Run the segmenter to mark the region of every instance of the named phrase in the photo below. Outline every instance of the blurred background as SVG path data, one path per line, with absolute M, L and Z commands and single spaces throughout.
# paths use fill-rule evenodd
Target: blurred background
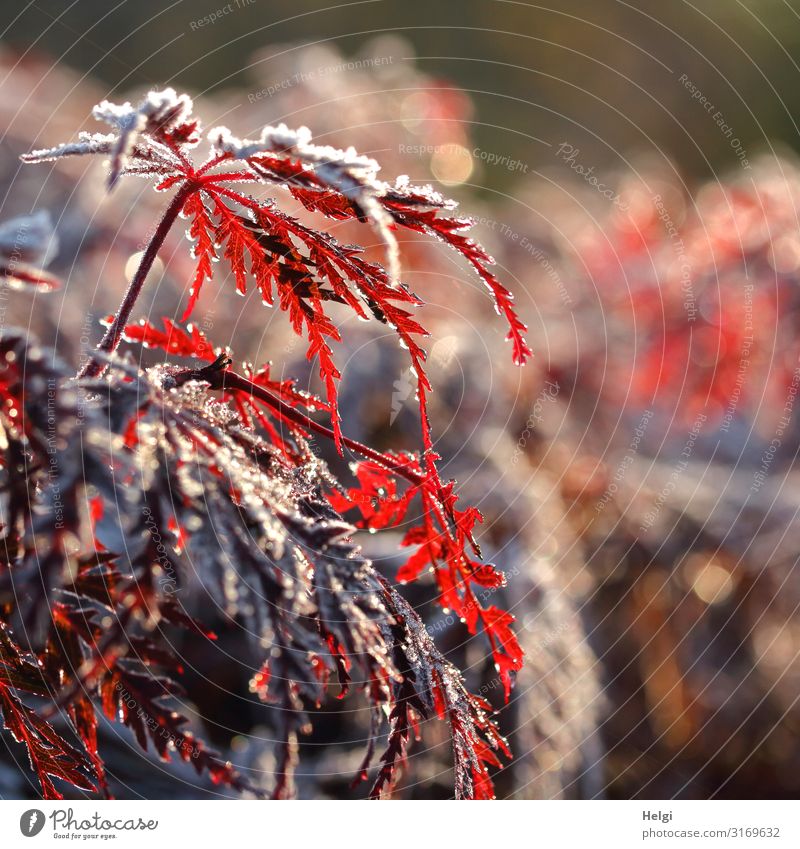
M 58 293 L 10 299 L 4 319 L 31 328 L 73 360 L 99 337 L 98 320 L 114 309 L 165 200 L 131 179 L 106 197 L 99 164 L 84 160 L 22 168 L 18 155 L 96 129 L 90 107 L 103 98 L 137 99 L 152 86 L 172 85 L 193 95 L 207 127 L 223 122 L 240 136 L 255 135 L 264 124 L 308 125 L 319 142 L 354 147 L 382 162 L 384 177 L 436 184 L 476 220 L 474 234 L 497 259 L 500 279 L 514 291 L 536 358 L 522 370 L 514 367 L 486 292 L 442 247 L 403 236 L 404 279 L 428 301 L 434 429 L 446 472 L 487 516 L 481 543 L 509 580 L 498 601 L 513 611 L 528 661 L 506 706 L 483 642 L 433 607 L 431 586 L 413 596 L 438 643 L 496 707 L 517 758 L 497 774 L 498 795 L 516 798 L 792 798 L 800 794 L 800 573 L 798 569 L 800 326 L 800 66 L 800 2 L 769 0 L 674 2 L 463 0 L 459 3 L 371 0 L 336 5 L 239 0 L 208 2 L 37 0 L 0 9 L 0 221 L 41 208 L 52 213 L 60 244 L 49 268 L 66 282 Z M 401 349 L 369 325 L 353 322 L 344 327 L 342 399 L 345 432 L 381 447 L 416 448 L 419 430 L 411 376 Z M 217 343 L 314 386 L 315 375 L 282 319 L 255 301 L 233 299 L 225 280 L 205 290 L 194 319 Z M 253 671 L 220 661 L 216 687 L 188 686 L 198 726 L 242 768 L 269 777 L 271 752 L 269 709 L 241 696 Z M 367 716 L 356 699 L 327 709 L 304 744 L 298 785 L 304 797 L 347 797 Z M 121 730 L 108 728 L 117 796 L 191 796 L 216 793 L 176 767 L 148 773 Z M 180 316 L 193 265 L 178 232 L 166 245 L 141 314 Z M 412 797 L 447 797 L 451 783 L 446 740 L 425 729 L 399 794 Z M 397 536 L 388 531 L 368 540 L 367 550 L 390 578 L 398 567 Z M 0 759 L 0 797 L 31 794 L 11 754 Z M 368 228 L 338 223 L 332 232 L 382 255 Z

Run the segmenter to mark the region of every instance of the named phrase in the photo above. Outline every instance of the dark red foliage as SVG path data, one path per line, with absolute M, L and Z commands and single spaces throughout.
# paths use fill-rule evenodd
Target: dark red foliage
M 494 607 L 484 608 L 475 594 L 473 585 L 496 590 L 505 584 L 504 575 L 492 565 L 482 561 L 474 536 L 475 525 L 482 521 L 481 513 L 472 507 L 458 510 L 453 481 L 442 487 L 434 468 L 426 470 L 415 455 L 392 455 L 395 462 L 420 478 L 420 483 L 399 487 L 395 475 L 379 463 L 368 461 L 358 463 L 356 473 L 360 486 L 351 488 L 345 493 L 335 490 L 329 496 L 332 506 L 343 514 L 356 509 L 360 514 L 359 527 L 377 529 L 399 525 L 409 520 L 411 507 L 419 501 L 420 523 L 411 525 L 404 535 L 402 545 L 416 549 L 397 574 L 399 583 L 414 581 L 428 571 L 433 571 L 439 590 L 439 602 L 446 612 L 452 610 L 474 635 L 480 623 L 488 637 L 496 666 L 508 698 L 513 682 L 513 673 L 522 667 L 522 650 L 510 627 L 514 617 Z
M 39 782 L 42 794 L 46 798 L 64 798 L 52 782 L 52 778 L 58 778 L 78 788 L 91 791 L 96 790 L 91 778 L 98 777 L 89 760 L 95 751 L 93 731 L 86 726 L 93 726 L 93 718 L 80 725 L 87 732 L 83 742 L 88 742 L 88 756 L 75 749 L 32 709 L 23 702 L 17 692 L 23 692 L 47 698 L 52 697 L 46 677 L 35 658 L 21 650 L 13 640 L 8 629 L 3 623 L 0 627 L 0 707 L 5 725 L 15 740 L 26 747 L 31 766 Z
M 434 573 L 441 605 L 460 617 L 471 633 L 484 630 L 507 697 L 523 658 L 508 612 L 479 603 L 475 587 L 497 590 L 505 582 L 502 572 L 482 561 L 475 534 L 482 517 L 476 508 L 460 505 L 453 481 L 441 481 L 427 413 L 426 332 L 414 315 L 422 300 L 397 280 L 398 249 L 392 232 L 402 227 L 440 239 L 473 266 L 508 325 L 515 363 L 531 356 L 509 292 L 493 276 L 490 257 L 463 233 L 469 222 L 446 214 L 454 207 L 430 188 L 378 182 L 372 160 L 311 144 L 308 132 L 266 127 L 259 141 L 236 140 L 223 128 L 210 131 L 211 156 L 199 167 L 191 159 L 202 132 L 186 96 L 151 91 L 138 107 L 99 105 L 95 115 L 115 126 L 116 136 L 83 136 L 80 142 L 29 155 L 28 162 L 81 153 L 105 153 L 111 160 L 110 186 L 126 173 L 152 176 L 173 198 L 97 351 L 72 383 L 67 368 L 19 332 L 0 339 L 0 420 L 7 438 L 2 456 L 4 516 L 0 593 L 4 614 L 0 657 L 0 705 L 7 728 L 26 746 L 44 796 L 58 797 L 53 777 L 82 789 L 109 792 L 98 740 L 98 710 L 129 727 L 140 745 L 167 761 L 175 754 L 220 785 L 259 795 L 264 793 L 194 735 L 180 710 L 182 666 L 162 628 L 184 630 L 205 641 L 216 637 L 180 603 L 177 591 L 195 576 L 219 607 L 272 648 L 252 676 L 251 691 L 276 709 L 276 765 L 272 796 L 291 797 L 299 736 L 310 728 L 308 709 L 322 705 L 330 682 L 362 692 L 373 710 L 372 736 L 357 781 L 365 779 L 387 716 L 386 741 L 371 796 L 391 792 L 419 722 L 437 718 L 448 724 L 453 742 L 456 797 L 491 798 L 490 771 L 508 751 L 483 701 L 467 693 L 459 673 L 439 652 L 418 616 L 362 555 L 353 540 L 356 530 L 409 525 L 401 545 L 414 549 L 397 577 L 402 584 Z M 255 285 L 264 303 L 278 305 L 318 366 L 325 389 L 324 401 L 247 363 L 234 370 L 230 350 L 217 348 L 197 327 L 162 318 L 162 327 L 129 319 L 158 249 L 179 215 L 188 219 L 196 267 L 183 320 L 188 319 L 220 259 L 230 268 L 240 294 Z M 331 304 L 392 328 L 406 349 L 418 381 L 421 453 L 380 452 L 346 437 L 341 430 L 334 345 L 340 339 Z M 361 248 L 342 244 L 241 187 L 288 191 L 309 211 L 334 219 L 353 219 L 373 226 L 387 249 L 387 269 L 366 259 Z M 355 487 L 335 481 L 305 440 L 313 432 L 358 455 Z M 121 340 L 165 353 L 163 364 L 142 371 L 112 356 Z M 66 717 L 82 750 L 72 746 L 25 701 L 24 696 L 47 699 L 46 718 Z M 27 635 L 24 649 L 11 636 L 12 622 Z M 82 556 L 63 544 L 66 535 L 85 546 Z

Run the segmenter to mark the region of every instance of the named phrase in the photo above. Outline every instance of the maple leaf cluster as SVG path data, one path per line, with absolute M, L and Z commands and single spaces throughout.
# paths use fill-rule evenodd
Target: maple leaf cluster
M 361 553 L 355 532 L 409 524 L 401 545 L 413 550 L 397 576 L 400 584 L 434 574 L 441 606 L 458 614 L 473 634 L 483 629 L 507 696 L 523 660 L 510 613 L 481 603 L 474 587 L 497 588 L 505 582 L 501 572 L 482 560 L 475 532 L 482 519 L 477 509 L 460 505 L 454 482 L 441 480 L 427 412 L 426 332 L 414 314 L 424 301 L 399 280 L 398 227 L 439 238 L 473 267 L 508 324 L 514 362 L 521 364 L 531 355 L 510 293 L 492 274 L 492 259 L 464 233 L 470 221 L 453 216 L 454 205 L 429 187 L 379 181 L 377 163 L 354 152 L 315 145 L 306 128 L 266 127 L 257 140 L 236 139 L 224 127 L 208 131 L 209 156 L 198 166 L 192 156 L 204 135 L 189 98 L 168 89 L 149 93 L 138 105 L 101 103 L 94 115 L 112 126 L 111 134 L 81 134 L 78 141 L 25 155 L 27 163 L 92 153 L 109 157 L 109 188 L 125 175 L 147 176 L 172 197 L 118 311 L 107 319 L 105 337 L 74 379 L 55 356 L 21 333 L 7 332 L 0 342 L 3 556 L 0 566 L 0 708 L 6 728 L 25 746 L 44 796 L 59 797 L 54 778 L 84 789 L 110 793 L 98 744 L 98 710 L 130 727 L 143 749 L 151 745 L 165 761 L 176 755 L 215 781 L 243 792 L 264 792 L 193 734 L 180 711 L 182 666 L 163 629 L 182 629 L 212 642 L 216 636 L 179 602 L 176 589 L 197 578 L 217 607 L 270 648 L 251 680 L 251 692 L 277 708 L 277 758 L 272 796 L 292 796 L 299 734 L 309 731 L 311 709 L 323 704 L 332 683 L 362 691 L 373 711 L 372 739 L 357 781 L 367 779 L 378 742 L 386 737 L 371 795 L 391 793 L 420 720 L 439 718 L 449 726 L 453 743 L 456 797 L 491 798 L 490 770 L 507 751 L 486 703 L 466 691 L 460 673 L 440 654 L 416 613 Z M 335 343 L 341 339 L 332 306 L 391 328 L 407 352 L 416 377 L 422 438 L 420 453 L 381 452 L 346 437 L 340 424 Z M 269 366 L 239 365 L 188 320 L 219 259 L 229 266 L 240 294 L 256 286 L 264 303 L 280 307 L 320 370 L 324 399 L 271 376 Z M 182 322 L 132 321 L 133 309 L 161 244 L 179 217 L 186 217 L 196 265 Z M 385 247 L 386 268 L 259 195 L 266 189 L 291 195 L 310 212 L 335 220 L 353 219 L 373 226 Z M 308 446 L 311 434 L 324 436 L 354 457 L 355 486 L 335 480 Z M 163 350 L 165 363 L 143 370 L 115 353 L 121 342 Z M 80 746 L 69 744 L 51 720 L 66 715 Z M 30 698 L 50 704 L 37 712 Z

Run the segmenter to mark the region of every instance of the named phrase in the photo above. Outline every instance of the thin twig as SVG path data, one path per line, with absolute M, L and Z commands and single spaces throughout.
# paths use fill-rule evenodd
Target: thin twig
M 176 193 L 164 214 L 152 238 L 146 248 L 139 265 L 114 318 L 98 346 L 96 351 L 108 354 L 113 353 L 119 345 L 124 328 L 130 320 L 131 314 L 141 292 L 145 281 L 159 250 L 188 198 L 199 187 L 191 180 L 187 180 Z M 92 355 L 78 373 L 79 378 L 99 376 L 104 371 L 106 366 L 100 358 Z

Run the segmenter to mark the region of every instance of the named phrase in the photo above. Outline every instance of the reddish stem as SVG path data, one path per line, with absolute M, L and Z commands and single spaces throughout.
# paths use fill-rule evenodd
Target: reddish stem
M 212 168 L 230 159 L 230 154 L 226 153 L 221 153 L 216 156 L 204 164 L 197 172 L 197 176 L 203 176 Z
M 264 388 L 233 371 L 215 371 L 203 370 L 202 379 L 208 381 L 214 389 L 245 392 L 270 407 L 283 419 L 335 441 L 335 434 L 332 430 L 308 417 Z M 387 455 L 346 436 L 341 436 L 341 442 L 356 453 L 379 464 L 404 478 L 416 487 L 424 487 L 426 482 L 424 477 L 410 470 Z
M 254 172 L 239 171 L 237 172 L 228 172 L 216 174 L 201 175 L 204 184 L 214 184 L 229 181 L 234 181 L 241 182 L 246 181 L 258 183 L 262 181 Z
M 145 281 L 159 250 L 183 207 L 186 200 L 197 187 L 193 180 L 187 179 L 176 193 L 164 214 L 152 238 L 146 248 L 136 272 L 128 288 L 117 312 L 96 350 L 105 354 L 112 354 L 119 345 L 124 328 L 130 320 L 131 313 L 142 290 Z M 99 358 L 92 356 L 78 373 L 78 377 L 97 377 L 105 370 L 106 364 Z

